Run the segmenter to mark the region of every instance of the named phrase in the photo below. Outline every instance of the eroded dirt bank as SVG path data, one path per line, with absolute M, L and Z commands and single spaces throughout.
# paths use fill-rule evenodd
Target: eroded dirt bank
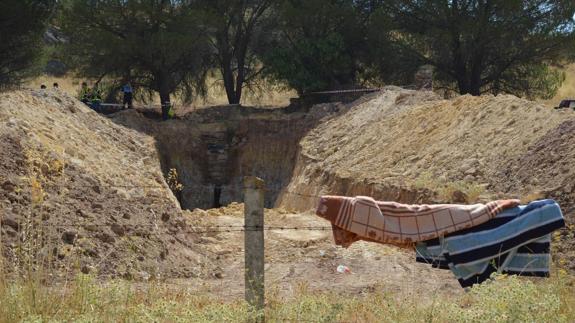
M 19 91 L 0 94 L 0 204 L 2 260 L 7 270 L 36 270 L 44 266 L 52 266 L 54 280 L 79 270 L 107 277 L 141 278 L 164 277 L 188 277 L 210 269 L 210 260 L 196 244 L 198 236 L 189 233 L 188 225 L 176 200 L 165 182 L 153 138 L 118 125 L 96 113 L 75 99 L 59 92 L 49 91 Z

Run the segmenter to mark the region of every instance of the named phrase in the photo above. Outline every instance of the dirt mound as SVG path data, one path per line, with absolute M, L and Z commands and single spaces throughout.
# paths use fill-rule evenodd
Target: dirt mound
M 278 205 L 291 209 L 305 210 L 315 207 L 318 196 L 323 194 L 368 195 L 383 200 L 392 200 L 407 203 L 432 203 L 445 202 L 468 203 L 506 197 L 514 197 L 529 200 L 541 198 L 553 198 L 559 201 L 569 222 L 574 221 L 575 199 L 575 171 L 572 166 L 575 162 L 575 112 L 567 109 L 555 110 L 538 103 L 508 95 L 462 96 L 449 100 L 442 100 L 428 93 L 392 88 L 388 88 L 375 97 L 352 108 L 347 112 L 324 123 L 312 130 L 301 142 L 300 153 L 292 179 Z M 573 225 L 570 230 L 563 231 L 558 237 L 565 242 L 558 247 L 566 252 L 570 269 L 575 269 L 575 255 L 572 247 Z
M 377 97 L 353 108 L 348 112 L 321 125 L 309 133 L 301 142 L 301 151 L 295 177 L 288 190 L 315 194 L 326 193 L 369 194 L 409 202 L 419 194 L 412 193 L 418 190 L 434 193 L 425 197 L 431 201 L 454 201 L 454 192 L 461 191 L 467 202 L 491 198 L 500 193 L 515 196 L 546 188 L 553 180 L 554 169 L 544 168 L 540 177 L 536 182 L 531 175 L 513 179 L 518 185 L 505 188 L 498 184 L 514 176 L 511 163 L 530 151 L 531 147 L 564 122 L 575 118 L 575 113 L 567 110 L 552 110 L 540 104 L 508 95 L 475 97 L 463 96 L 450 100 L 442 100 L 428 93 L 391 88 L 384 91 Z M 386 195 L 384 191 L 393 189 L 403 196 Z M 562 159 L 561 155 L 551 155 L 546 158 Z M 283 202 L 290 207 L 287 195 Z
M 0 94 L 0 208 L 2 223 L 3 256 L 16 265 L 26 262 L 37 264 L 41 261 L 66 268 L 79 267 L 83 271 L 104 275 L 147 278 L 155 276 L 183 276 L 200 275 L 207 260 L 193 246 L 196 237 L 188 233 L 186 221 L 182 215 L 178 203 L 164 181 L 152 138 L 109 121 L 67 95 L 52 91 L 20 91 Z
M 563 122 L 533 143 L 524 153 L 509 162 L 506 168 L 501 170 L 500 180 L 497 186 L 506 192 L 520 192 L 526 195 L 530 192 L 558 200 L 567 212 L 571 213 L 575 204 L 575 170 L 573 166 L 575 162 L 575 120 L 571 119 Z

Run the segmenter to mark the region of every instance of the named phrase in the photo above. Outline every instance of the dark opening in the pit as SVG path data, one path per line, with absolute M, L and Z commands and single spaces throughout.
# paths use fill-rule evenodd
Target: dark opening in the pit
M 222 192 L 221 186 L 217 185 L 214 187 L 213 196 L 213 200 L 212 207 L 214 208 L 218 208 L 222 206 L 220 202 L 221 196 L 221 190 Z

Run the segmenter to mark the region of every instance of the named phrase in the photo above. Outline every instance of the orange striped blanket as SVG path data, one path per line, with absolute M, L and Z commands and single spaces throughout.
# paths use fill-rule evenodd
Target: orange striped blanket
M 339 196 L 322 196 L 315 214 L 328 220 L 332 223 L 334 238 L 337 245 L 347 247 L 356 241 L 362 240 L 395 245 L 403 247 L 412 247 L 415 242 L 423 241 L 437 238 L 441 236 L 481 224 L 493 218 L 504 209 L 519 206 L 519 200 L 499 200 L 484 204 L 464 205 L 445 204 L 429 205 L 409 205 L 392 202 L 386 202 L 376 201 L 370 197 L 360 196 L 354 198 Z

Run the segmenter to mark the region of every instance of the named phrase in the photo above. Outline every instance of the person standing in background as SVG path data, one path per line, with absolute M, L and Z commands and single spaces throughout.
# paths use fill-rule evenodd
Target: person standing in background
M 133 98 L 133 90 L 129 81 L 126 84 L 122 86 L 122 91 L 124 96 L 123 99 L 123 107 L 121 108 L 125 109 L 127 104 L 127 108 L 130 109 L 134 106 L 132 106 Z
M 97 112 L 101 112 L 101 109 L 100 109 L 102 101 L 102 97 L 101 92 L 97 84 L 95 84 L 92 90 L 91 101 L 91 105 L 90 103 L 91 108 Z
M 82 102 L 87 105 L 90 105 L 91 97 L 91 90 L 88 86 L 86 82 L 83 82 L 81 85 L 80 93 L 79 94 L 79 98 L 81 101 Z

